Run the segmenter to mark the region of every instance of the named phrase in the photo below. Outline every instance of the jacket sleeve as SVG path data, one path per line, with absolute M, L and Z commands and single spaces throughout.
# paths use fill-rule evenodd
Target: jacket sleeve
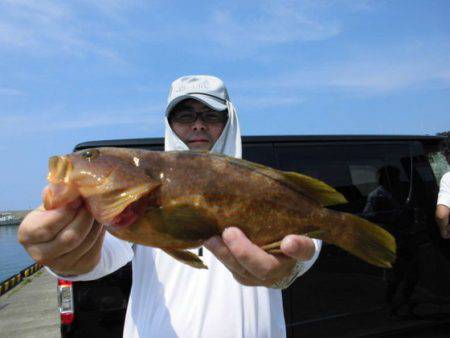
M 98 279 L 107 275 L 117 270 L 125 265 L 132 260 L 134 254 L 131 243 L 118 239 L 106 232 L 99 262 L 93 270 L 84 274 L 73 276 L 64 276 L 54 273 L 50 268 L 46 267 L 46 268 L 50 273 L 58 278 L 73 281 L 86 281 Z
M 447 172 L 442 178 L 440 184 L 440 188 L 438 196 L 437 205 L 442 205 L 446 206 L 450 209 L 450 172 Z
M 305 273 L 310 269 L 317 259 L 319 255 L 322 245 L 322 241 L 318 239 L 312 239 L 314 243 L 315 247 L 315 252 L 313 256 L 310 260 L 306 261 L 297 261 L 296 265 L 289 276 L 271 286 L 272 288 L 283 289 L 288 287 L 299 277 Z

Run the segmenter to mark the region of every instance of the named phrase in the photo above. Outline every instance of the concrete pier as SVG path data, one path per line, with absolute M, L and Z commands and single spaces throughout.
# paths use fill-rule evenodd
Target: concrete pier
M 59 316 L 56 293 L 57 283 L 56 278 L 49 274 L 45 269 L 41 270 L 26 278 L 17 286 L 0 297 L 0 336 L 11 338 L 60 337 L 59 320 Z

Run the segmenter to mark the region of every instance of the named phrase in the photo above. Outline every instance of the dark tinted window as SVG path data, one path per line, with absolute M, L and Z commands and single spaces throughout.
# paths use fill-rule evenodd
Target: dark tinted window
M 335 144 L 287 145 L 276 145 L 276 153 L 279 165 L 282 170 L 295 171 L 317 178 L 334 187 L 344 195 L 349 202 L 347 206 L 336 207 L 340 209 L 355 212 L 371 211 L 375 208 L 380 207 L 387 209 L 396 207 L 405 203 L 409 193 L 410 159 L 410 150 L 408 145 L 361 144 Z M 391 203 L 386 203 L 382 206 L 375 199 L 379 196 L 390 195 Z
M 254 162 L 266 165 L 272 167 L 276 167 L 276 162 L 275 160 L 273 147 L 271 143 L 265 144 L 243 144 L 243 153 L 242 155 L 243 159 Z

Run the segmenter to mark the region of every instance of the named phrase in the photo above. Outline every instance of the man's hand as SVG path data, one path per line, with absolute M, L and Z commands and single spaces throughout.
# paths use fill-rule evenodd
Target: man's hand
M 41 206 L 29 213 L 25 218 L 21 224 L 18 231 L 18 239 L 33 259 L 37 262 L 48 267 L 58 274 L 63 275 L 77 275 L 91 271 L 97 264 L 100 258 L 100 254 L 105 231 L 104 227 L 95 222 L 88 212 L 82 205 L 82 201 L 78 199 L 63 207 L 52 210 L 46 210 Z
M 450 210 L 447 206 L 439 204 L 437 206 L 435 215 L 436 221 L 439 227 L 440 233 L 442 238 L 446 239 L 450 238 L 450 231 L 449 218 Z
M 232 273 L 235 279 L 243 285 L 252 286 L 264 286 L 269 287 L 290 275 L 297 261 L 306 261 L 311 259 L 315 252 L 315 246 L 313 240 L 305 236 L 291 235 L 285 237 L 281 243 L 281 250 L 285 255 L 273 255 L 268 253 L 250 241 L 239 228 L 232 227 L 226 229 L 223 233 L 221 238 L 218 236 L 213 237 L 205 243 L 205 247 L 213 253 Z

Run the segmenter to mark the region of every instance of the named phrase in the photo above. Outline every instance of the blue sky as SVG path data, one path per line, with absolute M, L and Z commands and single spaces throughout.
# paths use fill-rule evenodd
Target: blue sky
M 0 0 L 0 173 L 0 210 L 32 208 L 40 203 L 40 191 L 45 185 L 48 156 L 69 152 L 76 143 L 90 140 L 163 136 L 162 116 L 169 85 L 177 77 L 189 74 L 213 74 L 224 79 L 238 111 L 244 135 L 302 134 L 431 134 L 450 129 L 450 1 L 387 1 L 341 0 L 319 1 L 162 1 L 90 0 L 56 1 Z

